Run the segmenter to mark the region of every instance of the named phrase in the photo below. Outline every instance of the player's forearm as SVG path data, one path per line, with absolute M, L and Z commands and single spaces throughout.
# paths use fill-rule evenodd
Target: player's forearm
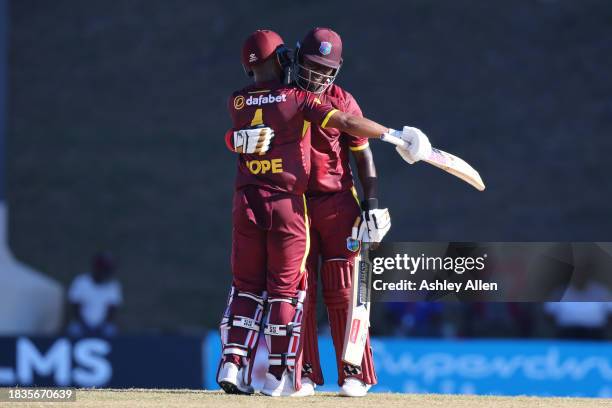
M 354 136 L 369 138 L 380 138 L 383 134 L 388 132 L 389 128 L 381 125 L 369 119 L 349 114 L 341 111 L 336 111 L 329 119 L 325 127 L 338 129 Z
M 353 155 L 355 159 L 358 175 L 364 195 L 364 199 L 377 198 L 377 175 L 372 152 L 368 146 L 366 149 L 358 151 L 354 151 Z

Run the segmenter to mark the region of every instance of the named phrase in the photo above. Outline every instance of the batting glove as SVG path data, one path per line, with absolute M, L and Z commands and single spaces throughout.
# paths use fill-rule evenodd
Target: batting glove
M 396 150 L 403 159 L 410 164 L 413 164 L 421 160 L 428 158 L 431 154 L 432 148 L 428 138 L 420 129 L 414 127 L 404 126 L 402 131 L 390 129 L 389 133 L 393 136 L 400 138 L 405 141 L 408 146 L 397 146 Z
M 234 149 L 237 153 L 248 154 L 265 154 L 270 148 L 270 144 L 275 135 L 273 129 L 269 127 L 257 127 L 259 128 L 247 129 L 243 129 L 233 132 L 233 143 Z
M 351 238 L 366 243 L 380 243 L 391 227 L 391 221 L 388 209 L 378 209 L 378 199 L 372 198 L 362 202 L 362 213 L 352 230 Z

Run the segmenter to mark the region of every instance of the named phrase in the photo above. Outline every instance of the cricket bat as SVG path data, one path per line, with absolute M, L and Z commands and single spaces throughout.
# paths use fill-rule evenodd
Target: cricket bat
M 360 251 L 354 262 L 354 267 L 352 273 L 352 287 L 350 303 L 350 307 L 348 313 L 343 346 L 342 359 L 345 363 L 356 366 L 361 366 L 370 324 L 370 306 L 371 266 L 369 260 L 369 243 L 361 243 Z
M 428 158 L 423 160 L 459 178 L 468 183 L 478 190 L 483 191 L 485 186 L 478 172 L 469 164 L 460 158 L 447 152 L 432 147 L 432 152 Z M 381 140 L 400 146 L 406 146 L 406 142 L 400 138 L 388 134 L 384 134 Z

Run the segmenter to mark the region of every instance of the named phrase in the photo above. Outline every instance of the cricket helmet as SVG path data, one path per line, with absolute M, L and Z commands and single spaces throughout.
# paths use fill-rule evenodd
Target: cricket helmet
M 249 76 L 253 76 L 252 67 L 261 63 L 274 56 L 278 58 L 279 63 L 283 69 L 287 63 L 288 58 L 290 62 L 290 58 L 287 54 L 289 50 L 284 46 L 284 42 L 280 35 L 273 31 L 269 30 L 257 30 L 248 37 L 243 44 L 241 58 L 242 64 L 246 72 Z
M 317 27 L 308 32 L 300 44 L 298 42 L 295 54 L 295 80 L 298 86 L 303 89 L 315 93 L 322 93 L 333 83 L 337 76 L 343 61 L 342 56 L 342 42 L 340 37 L 337 33 L 330 29 Z M 325 73 L 313 68 L 313 63 L 327 69 Z M 331 73 L 327 73 L 330 67 L 332 69 Z M 307 63 L 310 67 L 306 67 Z

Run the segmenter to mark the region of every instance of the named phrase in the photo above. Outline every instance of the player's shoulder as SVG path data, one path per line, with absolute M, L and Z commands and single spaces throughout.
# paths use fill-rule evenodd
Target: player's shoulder
M 227 104 L 228 108 L 232 108 L 232 106 L 234 110 L 240 110 L 244 105 L 245 96 L 248 91 L 248 86 L 243 88 L 235 90 L 231 93 L 227 99 Z
M 288 93 L 286 94 L 299 104 L 306 103 L 312 103 L 320 105 L 321 104 L 327 102 L 327 101 L 321 99 L 321 96 L 305 90 L 301 88 L 296 85 L 288 85 L 287 88 Z
M 242 97 L 246 96 L 255 89 L 255 88 L 254 84 L 250 84 L 238 89 L 234 90 L 230 95 L 228 99 L 231 101 L 235 99 L 237 97 Z
M 297 86 L 295 83 L 290 83 L 292 84 L 286 85 L 286 90 L 290 93 L 296 95 L 297 97 L 304 98 L 311 97 L 313 94 Z
M 357 102 L 352 94 L 348 91 L 339 85 L 334 83 L 326 90 L 325 94 L 331 99 L 334 100 L 345 109 L 352 105 L 356 105 Z
M 247 99 L 255 93 L 259 93 L 265 90 L 256 84 L 252 83 L 241 88 L 233 91 L 228 98 L 227 103 L 229 108 L 232 109 L 233 107 L 233 111 L 240 111 L 246 104 Z
M 302 95 L 308 94 L 308 92 L 302 90 L 296 86 L 291 84 L 287 85 L 283 84 L 273 84 L 271 85 L 267 84 L 264 86 L 260 84 L 251 84 L 235 91 L 230 95 L 230 99 L 239 96 L 248 96 L 256 94 L 266 95 L 271 94 L 297 94 Z
M 334 83 L 327 89 L 329 89 L 328 91 L 330 95 L 335 97 L 340 98 L 346 101 L 351 100 L 355 100 L 354 96 L 348 91 L 344 88 Z

